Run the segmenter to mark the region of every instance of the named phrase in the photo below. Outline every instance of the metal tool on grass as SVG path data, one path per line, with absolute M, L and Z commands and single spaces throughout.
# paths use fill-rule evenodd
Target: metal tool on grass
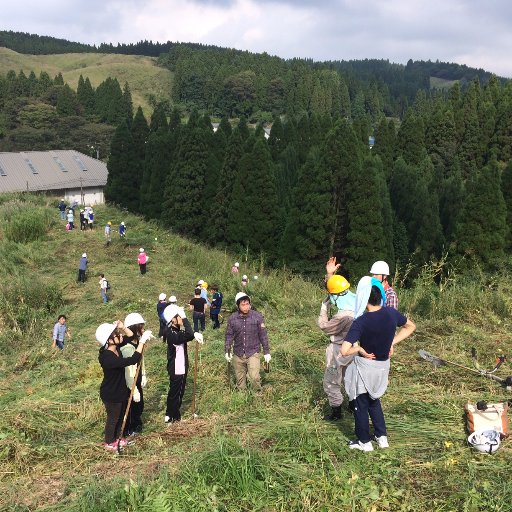
M 121 439 L 123 436 L 124 428 L 125 430 L 127 420 L 130 410 L 133 399 L 133 397 L 137 382 L 141 367 L 142 367 L 144 350 L 145 350 L 145 345 L 143 345 L 141 353 L 141 358 L 137 366 L 128 401 L 120 431 L 118 440 L 117 441 L 117 450 L 119 455 L 121 452 Z
M 479 375 L 488 378 L 497 382 L 508 390 L 512 389 L 512 375 L 506 378 L 502 378 L 498 376 L 493 373 L 497 368 L 494 369 L 490 372 L 480 369 L 472 368 L 437 357 L 424 350 L 419 350 L 419 355 L 424 359 L 432 363 L 436 367 L 448 365 L 463 369 L 471 373 Z

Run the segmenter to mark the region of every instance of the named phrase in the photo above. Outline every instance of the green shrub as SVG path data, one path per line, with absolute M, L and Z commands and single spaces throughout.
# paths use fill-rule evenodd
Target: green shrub
M 53 217 L 52 212 L 48 208 L 29 206 L 18 201 L 4 204 L 1 211 L 3 233 L 6 240 L 19 243 L 26 243 L 38 240 L 42 240 L 53 223 L 52 221 Z

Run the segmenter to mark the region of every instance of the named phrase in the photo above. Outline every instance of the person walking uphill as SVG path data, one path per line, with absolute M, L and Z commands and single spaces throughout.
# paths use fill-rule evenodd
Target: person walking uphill
M 111 235 L 111 228 L 112 224 L 111 221 L 108 221 L 105 227 L 105 228 L 104 232 L 106 245 L 109 246 L 112 240 Z
M 205 315 L 207 307 L 207 303 L 206 299 L 201 296 L 201 288 L 196 288 L 194 291 L 194 298 L 191 299 L 189 303 L 189 308 L 193 313 L 194 331 L 205 331 Z
M 137 379 L 132 402 L 128 415 L 127 420 L 123 436 L 131 436 L 142 432 L 143 425 L 142 420 L 142 415 L 144 408 L 144 399 L 143 390 L 147 383 L 147 378 L 144 357 L 140 361 L 141 367 Z M 140 314 L 135 312 L 127 315 L 124 322 L 127 332 L 131 330 L 132 334 L 124 337 L 123 344 L 120 348 L 123 357 L 128 358 L 133 355 L 139 343 L 143 336 L 147 339 L 152 338 L 152 332 L 144 330 L 145 321 Z M 125 378 L 128 389 L 132 388 L 137 369 L 137 365 L 130 365 L 125 368 Z
M 129 443 L 123 438 L 119 439 L 123 418 L 130 392 L 126 385 L 124 368 L 128 366 L 139 363 L 144 345 L 149 338 L 142 336 L 134 353 L 131 357 L 123 358 L 119 352 L 119 346 L 124 342 L 120 331 L 124 330 L 129 335 L 133 334 L 130 330 L 125 329 L 121 320 L 111 323 L 102 323 L 96 330 L 96 339 L 100 346 L 98 359 L 103 371 L 103 378 L 100 388 L 100 397 L 104 404 L 107 415 L 105 427 L 104 449 L 111 451 L 118 451 L 118 439 L 121 448 Z
M 353 322 L 355 303 L 355 294 L 350 291 L 350 284 L 343 276 L 335 275 L 328 279 L 326 286 L 329 293 L 328 299 L 322 303 L 318 320 L 318 325 L 321 330 L 330 337 L 330 343 L 326 349 L 326 367 L 323 380 L 323 387 L 328 399 L 332 414 L 324 418 L 331 421 L 341 419 L 341 406 L 343 401 L 342 386 L 343 380 L 347 367 L 352 361 L 354 356 L 341 356 L 341 346 Z M 336 305 L 338 312 L 329 320 L 330 305 Z
M 349 448 L 372 452 L 369 418 L 373 421 L 374 439 L 380 448 L 389 448 L 387 430 L 380 400 L 387 388 L 391 357 L 397 344 L 411 335 L 417 326 L 394 308 L 383 307 L 385 297 L 377 279 L 366 276 L 359 281 L 356 296 L 356 317 L 341 347 L 342 356 L 354 355 L 354 361 L 347 369 L 345 376 L 345 386 L 354 414 L 356 439 L 349 443 Z M 366 312 L 358 314 L 358 303 L 366 305 Z M 401 331 L 396 332 L 397 327 L 402 327 Z M 360 346 L 354 345 L 358 341 Z
M 160 293 L 156 307 L 157 314 L 159 321 L 160 326 L 159 329 L 159 333 L 158 335 L 160 339 L 163 336 L 166 324 L 163 314 L 163 312 L 168 305 L 166 298 L 166 293 Z
M 219 316 L 221 309 L 223 298 L 223 296 L 219 289 L 218 285 L 215 284 L 210 287 L 213 293 L 212 300 L 210 308 L 210 317 L 213 323 L 213 329 L 216 329 L 220 327 Z
M 166 322 L 166 326 L 164 334 L 164 340 L 167 344 L 167 369 L 170 381 L 164 421 L 168 423 L 176 422 L 181 420 L 181 414 L 180 410 L 185 389 L 189 366 L 187 344 L 194 339 L 194 333 L 182 307 L 181 308 L 173 304 L 166 307 L 163 314 Z
M 86 278 L 86 271 L 88 262 L 86 253 L 83 253 L 80 259 L 79 263 L 78 278 L 78 282 L 84 283 Z
M 143 276 L 146 272 L 146 267 L 148 259 L 149 259 L 143 248 L 139 248 L 138 262 L 141 276 L 142 274 Z
M 260 365 L 260 347 L 263 348 L 265 362 L 269 363 L 271 359 L 269 342 L 263 315 L 251 309 L 251 299 L 245 292 L 239 292 L 235 297 L 235 301 L 238 311 L 229 316 L 225 337 L 225 357 L 228 363 L 233 363 L 238 389 L 246 389 L 247 376 L 254 391 L 261 391 Z M 233 354 L 230 353 L 233 346 Z
M 59 315 L 57 323 L 54 325 L 52 338 L 53 340 L 52 344 L 52 348 L 59 348 L 60 350 L 64 350 L 64 341 L 66 334 L 69 340 L 71 339 L 71 335 L 67 327 L 66 320 L 67 320 L 65 315 Z
M 103 302 L 105 305 L 108 301 L 108 297 L 107 292 L 109 288 L 108 281 L 105 279 L 104 274 L 100 274 L 100 278 L 99 283 L 101 292 L 101 296 L 103 300 Z

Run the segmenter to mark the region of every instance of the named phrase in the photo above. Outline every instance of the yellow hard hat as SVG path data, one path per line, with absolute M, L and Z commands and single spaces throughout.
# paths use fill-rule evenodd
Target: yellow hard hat
M 326 284 L 328 292 L 331 294 L 338 294 L 344 292 L 350 288 L 350 284 L 344 276 L 338 275 L 332 275 L 328 280 Z
M 204 280 L 201 286 L 205 289 L 209 288 L 208 287 L 208 283 L 205 281 Z

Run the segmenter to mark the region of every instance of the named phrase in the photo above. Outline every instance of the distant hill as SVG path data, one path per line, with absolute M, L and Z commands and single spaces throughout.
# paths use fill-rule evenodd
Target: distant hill
M 155 58 L 135 55 L 102 54 L 98 53 L 72 53 L 45 55 L 32 55 L 19 53 L 6 48 L 0 48 L 0 75 L 6 75 L 9 70 L 18 72 L 22 70 L 28 75 L 30 71 L 34 71 L 38 76 L 41 71 L 46 71 L 52 78 L 60 72 L 65 80 L 73 89 L 77 87 L 79 76 L 88 77 L 93 87 L 97 87 L 102 82 L 109 77 L 117 79 L 121 85 L 128 81 L 131 91 L 134 105 L 142 107 L 147 116 L 153 111 L 151 97 L 158 101 L 170 100 L 173 82 L 173 73 L 167 69 L 157 66 Z

